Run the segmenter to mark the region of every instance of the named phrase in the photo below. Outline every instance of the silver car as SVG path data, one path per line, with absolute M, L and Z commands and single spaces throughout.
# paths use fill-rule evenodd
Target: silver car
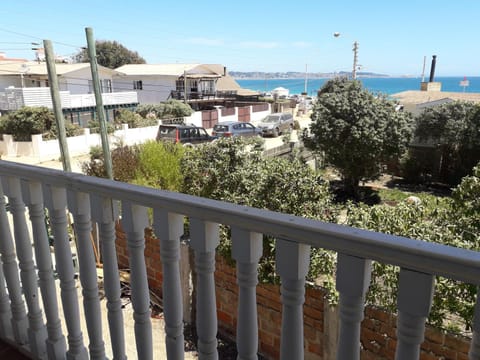
M 246 137 L 253 136 L 262 136 L 262 130 L 247 122 L 229 121 L 223 121 L 225 122 L 220 122 L 213 127 L 212 136 L 223 137 L 246 136 Z
M 292 113 L 272 113 L 264 118 L 257 126 L 262 130 L 262 134 L 265 136 L 272 135 L 270 136 L 276 137 L 280 134 L 289 131 L 293 130 L 294 126 L 294 121 Z

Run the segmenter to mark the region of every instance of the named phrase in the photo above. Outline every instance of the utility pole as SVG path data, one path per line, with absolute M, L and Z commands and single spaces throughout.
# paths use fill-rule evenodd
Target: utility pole
M 356 40 L 353 45 L 353 49 L 354 55 L 353 62 L 352 79 L 355 80 L 356 80 L 357 76 L 358 50 L 358 43 Z
M 307 65 L 309 64 L 306 64 L 305 67 L 305 74 L 304 91 L 304 95 L 307 96 L 307 91 L 308 85 L 307 87 L 308 81 L 308 74 Z
M 52 44 L 50 40 L 44 40 L 45 57 L 46 61 L 50 89 L 54 114 L 55 116 L 60 150 L 63 169 L 65 171 L 71 172 L 71 167 L 66 135 L 65 122 L 63 114 L 59 90 L 58 80 L 56 72 L 54 52 Z
M 99 77 L 98 73 L 95 44 L 93 36 L 93 30 L 90 28 L 86 28 L 86 33 L 88 53 L 90 60 L 90 65 L 91 69 L 93 86 L 95 95 L 97 116 L 98 116 L 100 127 L 100 131 L 105 167 L 108 179 L 113 179 L 112 161 L 109 147 L 107 130 L 105 116 L 105 109 L 104 109 Z

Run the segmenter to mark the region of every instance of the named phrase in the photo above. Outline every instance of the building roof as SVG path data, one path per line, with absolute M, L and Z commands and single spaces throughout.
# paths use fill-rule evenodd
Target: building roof
M 114 70 L 125 75 L 131 75 L 146 76 L 151 75 L 176 76 L 180 76 L 184 74 L 184 72 L 191 73 L 197 73 L 202 70 L 201 64 L 126 64 Z M 213 73 L 210 69 L 205 69 L 204 73 L 211 74 Z
M 420 104 L 437 101 L 447 98 L 456 101 L 463 101 L 480 102 L 480 93 L 456 92 L 430 91 L 411 90 L 397 93 L 390 96 L 395 99 L 404 104 Z
M 29 61 L 27 62 L 0 62 L 0 75 L 18 75 L 22 74 L 37 75 L 42 75 L 47 76 L 48 74 L 46 63 L 42 62 Z M 70 64 L 60 63 L 56 63 L 56 71 L 57 75 L 63 75 L 85 69 L 86 68 L 90 68 L 90 63 L 80 63 Z M 97 67 L 103 71 L 114 73 L 115 71 L 111 69 L 98 65 Z
M 242 96 L 246 96 L 259 95 L 259 92 L 247 89 L 241 88 L 241 86 L 236 82 L 234 78 L 228 75 L 226 75 L 218 79 L 216 86 L 217 90 L 222 91 L 236 91 L 238 95 Z

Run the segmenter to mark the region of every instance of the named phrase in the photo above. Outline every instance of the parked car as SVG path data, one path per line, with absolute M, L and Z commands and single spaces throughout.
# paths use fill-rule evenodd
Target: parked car
M 220 137 L 224 137 L 245 136 L 247 137 L 252 136 L 262 136 L 262 130 L 256 127 L 252 124 L 248 122 L 228 121 L 223 121 L 225 122 L 220 122 L 214 126 L 212 131 L 212 135 Z
M 210 142 L 216 139 L 216 137 L 209 135 L 203 127 L 199 127 L 191 125 L 177 124 L 163 124 L 159 126 L 157 137 L 157 141 L 171 141 L 175 143 L 181 143 L 187 145 L 192 145 L 200 143 Z
M 289 131 L 293 130 L 294 126 L 294 121 L 292 113 L 273 113 L 260 120 L 262 121 L 257 125 L 261 129 L 264 136 L 269 135 L 276 137 L 280 134 L 286 132 L 284 131 Z

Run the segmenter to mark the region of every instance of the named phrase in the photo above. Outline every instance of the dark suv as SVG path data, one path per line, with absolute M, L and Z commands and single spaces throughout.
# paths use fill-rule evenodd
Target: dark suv
M 209 135 L 203 127 L 199 127 L 191 125 L 177 124 L 163 124 L 159 126 L 157 137 L 157 141 L 161 140 L 172 141 L 175 143 L 190 144 L 196 144 L 200 143 L 209 142 L 217 138 L 216 137 Z

